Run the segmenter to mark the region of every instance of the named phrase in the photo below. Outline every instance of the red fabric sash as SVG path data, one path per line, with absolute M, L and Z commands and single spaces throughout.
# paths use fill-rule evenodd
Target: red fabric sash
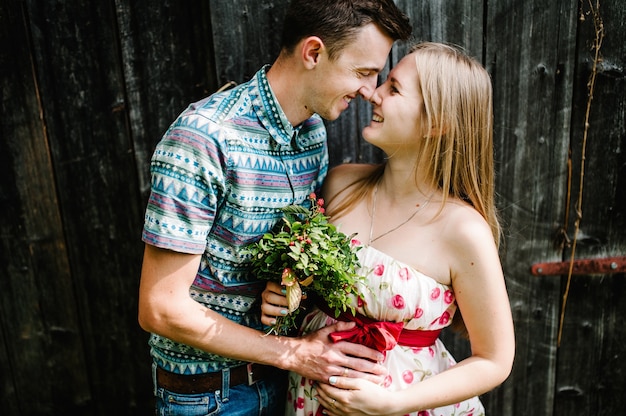
M 442 330 L 412 330 L 404 329 L 404 322 L 377 321 L 360 314 L 352 315 L 351 313 L 343 312 L 336 319 L 348 322 L 356 322 L 356 326 L 350 330 L 333 332 L 329 335 L 333 342 L 338 342 L 343 340 L 361 344 L 377 350 L 380 352 L 393 349 L 397 344 L 410 347 L 427 347 L 433 345 L 439 336 Z M 328 306 L 318 301 L 318 307 L 330 316 L 334 316 Z

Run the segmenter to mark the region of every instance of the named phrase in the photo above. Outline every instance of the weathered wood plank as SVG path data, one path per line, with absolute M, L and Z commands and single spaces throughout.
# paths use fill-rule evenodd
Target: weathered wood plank
M 439 0 L 424 2 L 417 2 L 408 0 L 397 1 L 398 6 L 408 14 L 413 25 L 415 40 L 442 42 L 451 43 L 461 46 L 478 59 L 481 60 L 483 53 L 484 11 L 487 6 L 485 1 L 457 0 Z
M 576 0 L 537 4 L 530 2 L 498 1 L 489 3 L 486 38 L 486 62 L 494 83 L 495 142 L 496 150 L 497 188 L 505 233 L 502 257 L 516 327 L 517 349 L 513 373 L 501 388 L 497 403 L 492 403 L 488 410 L 496 414 L 517 414 L 522 410 L 527 413 L 551 414 L 554 404 L 553 386 L 556 375 L 556 336 L 559 306 L 559 282 L 549 277 L 531 277 L 529 269 L 532 262 L 560 258 L 560 251 L 552 247 L 552 234 L 564 211 L 563 200 L 566 189 L 563 179 L 566 171 L 567 144 L 569 140 L 568 109 L 571 104 L 571 86 L 574 51 L 570 42 L 575 36 Z
M 82 335 L 61 221 L 46 127 L 40 116 L 42 109 L 38 100 L 39 92 L 34 77 L 34 69 L 30 54 L 28 21 L 23 18 L 22 2 L 13 1 L 0 3 L 0 82 L 2 94 L 2 127 L 0 131 L 0 175 L 3 179 L 0 194 L 0 324 L 2 344 L 1 362 L 2 382 L 0 393 L 4 414 L 52 414 L 64 402 L 70 405 L 84 402 L 90 398 Z
M 144 387 L 149 381 L 149 363 L 137 361 L 134 352 L 145 343 L 147 338 L 137 325 L 137 294 L 142 246 L 139 240 L 143 207 L 139 197 L 132 144 L 129 137 L 126 111 L 119 111 L 119 103 L 124 101 L 124 85 L 116 39 L 114 10 L 111 2 L 44 3 L 27 1 L 26 5 L 33 32 L 33 53 L 38 77 L 39 93 L 54 172 L 48 176 L 55 179 L 61 216 L 55 222 L 63 227 L 74 292 L 73 306 L 79 309 L 86 365 L 75 368 L 64 366 L 65 371 L 88 372 L 91 394 L 90 401 L 67 403 L 62 396 L 54 398 L 56 406 L 62 409 L 76 409 L 95 414 L 120 413 L 120 408 L 131 413 L 141 396 L 136 391 L 149 391 Z M 37 276 L 42 286 L 49 276 Z M 60 378 L 46 380 L 56 384 Z
M 213 5 L 211 11 L 215 56 L 215 62 L 218 84 L 222 85 L 230 81 L 238 83 L 244 82 L 251 78 L 262 65 L 272 63 L 279 53 L 283 19 L 289 0 L 267 0 L 251 2 L 244 0 L 233 0 Z
M 588 133 L 585 150 L 580 229 L 576 244 L 576 258 L 600 258 L 626 254 L 626 216 L 623 211 L 626 198 L 626 174 L 623 150 L 626 143 L 626 76 L 624 70 L 626 63 L 626 28 L 623 23 L 626 19 L 626 9 L 622 3 L 595 0 L 582 2 L 578 47 L 571 124 L 572 191 L 567 235 L 573 240 L 577 201 L 580 195 L 583 142 L 588 98 L 588 84 L 594 60 L 593 40 L 595 36 L 594 22 L 589 5 L 599 4 L 598 12 L 603 24 L 604 36 L 591 107 Z M 626 313 L 626 305 L 623 301 L 626 291 L 626 280 L 623 273 L 615 275 L 581 275 L 572 277 L 565 310 L 563 333 L 558 354 L 555 415 L 588 414 L 618 414 L 623 412 L 622 394 L 626 379 L 623 369 L 625 329 L 623 319 Z M 571 258 L 571 248 L 565 248 L 565 260 Z M 567 280 L 563 277 L 563 288 Z

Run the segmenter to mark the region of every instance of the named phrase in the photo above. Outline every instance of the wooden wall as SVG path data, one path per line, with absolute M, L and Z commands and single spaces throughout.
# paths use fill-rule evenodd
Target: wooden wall
M 278 53 L 279 30 L 287 0 L 184 1 L 72 0 L 62 1 L 0 0 L 0 79 L 2 106 L 0 121 L 0 398 L 3 415 L 59 415 L 74 412 L 86 415 L 152 415 L 150 367 L 146 335 L 137 325 L 137 293 L 143 245 L 140 240 L 144 206 L 149 190 L 148 164 L 153 148 L 171 121 L 188 103 L 209 94 L 228 81 L 243 82 Z M 626 256 L 626 80 L 626 5 L 620 0 L 558 0 L 547 2 L 528 0 L 396 0 L 412 19 L 416 39 L 452 42 L 464 46 L 487 66 L 494 83 L 498 201 L 505 230 L 502 258 L 516 327 L 517 351 L 513 374 L 503 385 L 483 398 L 490 415 L 600 415 L 622 413 L 621 393 L 626 387 L 625 343 L 626 281 L 624 273 L 573 275 L 568 288 L 567 275 L 535 276 L 529 270 L 534 263 L 569 260 L 574 248 L 576 259 Z M 370 106 L 359 99 L 339 120 L 328 124 L 332 163 L 380 160 L 381 154 L 360 140 L 360 130 L 370 117 Z M 594 66 L 594 22 L 590 9 L 599 5 L 604 35 L 587 127 L 588 80 Z M 448 333 L 446 340 L 459 358 L 468 352 L 467 344 Z M 406 50 L 405 45 L 396 45 L 389 59 L 392 66 Z M 563 300 L 567 289 L 562 335 L 558 342 Z M 579 212 L 579 233 L 574 232 Z

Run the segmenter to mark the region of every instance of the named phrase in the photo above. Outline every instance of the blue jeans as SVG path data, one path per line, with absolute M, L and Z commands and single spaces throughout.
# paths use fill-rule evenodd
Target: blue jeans
M 156 385 L 156 377 L 152 376 L 155 388 L 156 404 L 156 416 L 280 416 L 284 414 L 286 399 L 287 378 L 285 373 L 277 371 L 277 375 L 274 379 L 261 380 L 249 386 L 245 384 L 230 387 L 224 391 L 218 390 L 211 392 L 195 394 L 179 394 L 164 389 Z

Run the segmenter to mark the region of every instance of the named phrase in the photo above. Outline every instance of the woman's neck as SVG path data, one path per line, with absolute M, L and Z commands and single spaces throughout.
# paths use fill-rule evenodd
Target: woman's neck
M 430 198 L 439 191 L 433 188 L 422 179 L 424 176 L 419 173 L 414 167 L 398 166 L 398 164 L 388 161 L 383 174 L 378 184 L 379 190 L 383 192 L 391 201 L 400 202 L 407 201 L 411 202 Z

